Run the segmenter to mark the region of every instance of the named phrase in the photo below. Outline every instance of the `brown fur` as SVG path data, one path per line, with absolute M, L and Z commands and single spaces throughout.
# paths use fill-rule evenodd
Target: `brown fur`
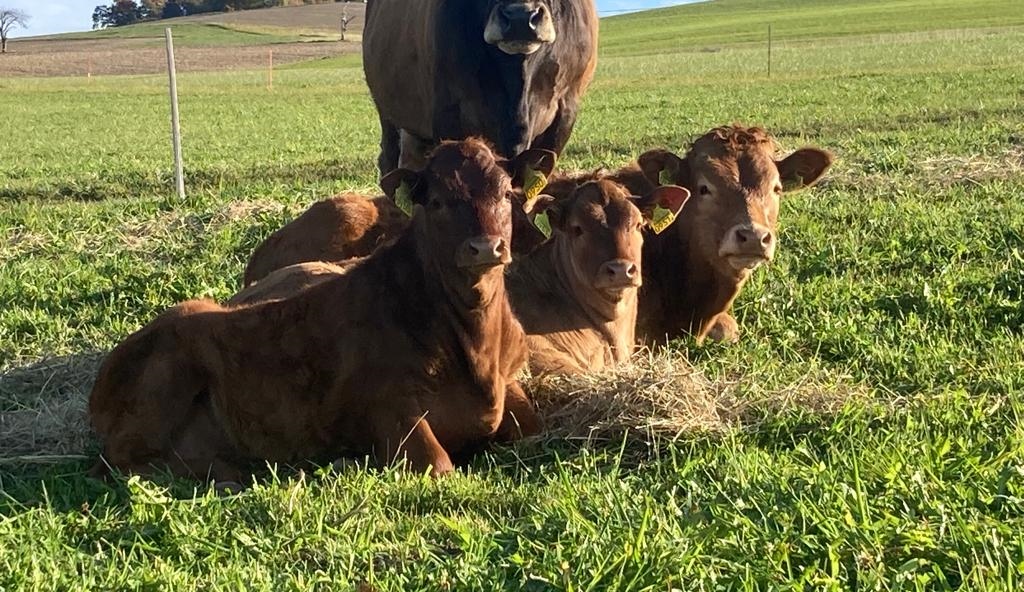
M 258 281 L 247 286 L 227 301 L 225 305 L 235 307 L 282 299 L 328 280 L 365 260 L 365 258 L 346 259 L 342 265 L 320 261 L 309 261 L 290 265 L 274 270 Z
M 243 286 L 249 286 L 277 270 L 304 262 L 339 262 L 369 255 L 378 246 L 395 239 L 408 224 L 409 219 L 388 196 L 370 199 L 354 194 L 346 194 L 316 203 L 294 220 L 276 231 L 255 249 L 246 268 Z M 521 189 L 514 189 L 513 196 L 517 206 L 513 208 L 512 252 L 519 255 L 530 252 L 545 240 L 522 207 L 525 197 Z M 527 166 L 548 177 L 556 165 L 553 154 L 540 150 L 530 150 L 511 160 L 499 162 L 513 177 L 513 187 L 519 187 L 523 182 L 524 171 Z
M 734 125 L 715 128 L 697 139 L 683 158 L 663 149 L 645 152 L 636 162 L 607 176 L 639 195 L 660 184 L 663 169 L 673 183 L 688 188 L 692 195 L 675 226 L 659 236 L 648 232 L 644 246 L 644 284 L 641 288 L 637 332 L 643 342 L 657 343 L 692 333 L 699 341 L 709 337 L 721 341 L 735 341 L 739 334 L 738 325 L 728 312 L 758 261 L 770 261 L 774 254 L 780 191 L 784 183 L 789 190 L 811 186 L 826 172 L 833 159 L 829 153 L 816 148 L 802 148 L 781 161 L 773 159 L 777 143 L 765 130 Z M 769 246 L 739 255 L 749 256 L 749 262 L 725 252 L 730 232 L 738 226 L 751 226 L 768 236 Z M 603 174 L 599 172 L 552 181 L 547 192 L 566 188 Z
M 545 206 L 552 222 L 553 237 L 533 252 L 517 258 L 507 272 L 506 283 L 515 313 L 526 331 L 530 352 L 530 366 L 535 373 L 579 373 L 598 370 L 628 360 L 634 350 L 634 332 L 637 310 L 637 292 L 642 276 L 642 228 L 662 188 L 642 198 L 632 197 L 622 186 L 607 180 L 585 183 L 559 203 Z M 232 299 L 290 297 L 309 284 L 325 281 L 331 273 L 343 273 L 326 264 L 315 264 L 308 267 L 294 266 L 280 270 Z M 627 263 L 634 266 L 631 279 L 619 277 L 612 281 L 606 274 L 606 265 Z M 317 276 L 322 269 L 329 275 Z
M 516 432 L 503 424 L 506 392 L 515 389 L 514 377 L 526 360 L 525 335 L 510 310 L 503 280 L 511 229 L 509 180 L 485 144 L 475 140 L 442 144 L 434 154 L 413 200 L 418 204 L 410 228 L 394 243 L 383 247 L 353 269 L 287 299 L 230 309 L 208 301 L 187 302 L 171 309 L 116 347 L 103 363 L 90 398 L 90 418 L 103 443 L 105 460 L 121 470 L 145 472 L 164 465 L 177 474 L 237 481 L 244 476 L 243 461 L 285 462 L 336 456 L 343 451 L 372 454 L 382 464 L 404 456 L 413 470 L 440 474 L 452 469 L 450 455 L 494 436 Z M 517 401 L 517 411 L 530 414 L 532 408 Z
M 552 238 L 530 254 L 516 260 L 509 269 L 506 280 L 515 313 L 526 331 L 530 352 L 530 366 L 535 374 L 556 373 L 584 373 L 627 361 L 634 351 L 637 292 L 641 282 L 641 268 L 644 216 L 621 185 L 605 180 L 583 184 L 549 211 L 553 233 Z M 605 265 L 614 262 L 625 263 L 635 267 L 630 278 L 621 277 L 614 285 L 605 284 Z
M 410 218 L 387 197 L 368 198 L 357 194 L 345 194 L 317 202 L 301 215 L 269 236 L 252 254 L 245 271 L 243 285 L 247 286 L 263 278 L 272 271 L 294 264 L 309 261 L 335 261 L 369 255 L 380 245 L 400 234 L 408 224 Z M 310 245 L 317 245 L 312 251 Z

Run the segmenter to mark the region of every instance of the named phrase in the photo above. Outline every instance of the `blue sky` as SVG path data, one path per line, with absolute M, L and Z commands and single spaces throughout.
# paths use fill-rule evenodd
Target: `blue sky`
M 31 17 L 28 30 L 18 29 L 11 35 L 18 36 L 39 35 L 91 29 L 91 15 L 95 5 L 104 4 L 103 0 L 0 0 L 0 6 L 25 10 Z M 597 0 L 598 9 L 603 13 L 617 13 L 624 11 L 685 3 L 693 0 Z

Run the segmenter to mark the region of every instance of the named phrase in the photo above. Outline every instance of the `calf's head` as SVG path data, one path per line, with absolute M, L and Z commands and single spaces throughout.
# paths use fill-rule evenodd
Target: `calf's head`
M 500 268 L 511 261 L 513 193 L 512 179 L 522 164 L 553 156 L 547 151 L 531 151 L 510 161 L 497 156 L 486 142 L 478 139 L 441 142 L 429 155 L 426 169 L 418 172 L 399 169 L 385 176 L 381 181 L 382 190 L 401 207 L 414 209 L 413 223 L 421 251 L 428 251 L 426 258 L 473 281 L 488 275 L 501 274 Z
M 685 188 L 673 186 L 660 186 L 645 197 L 631 196 L 625 188 L 611 180 L 603 179 L 581 184 L 567 199 L 559 200 L 545 196 L 536 204 L 537 216 L 545 215 L 552 230 L 560 265 L 568 282 L 576 289 L 586 291 L 609 303 L 618 303 L 627 291 L 639 287 L 642 282 L 641 256 L 644 226 L 655 225 L 657 231 L 665 230 L 690 196 Z
M 654 150 L 641 155 L 638 162 L 646 177 L 655 185 L 670 183 L 686 186 L 694 194 L 685 214 L 688 218 L 687 230 L 697 242 L 701 254 L 724 273 L 743 274 L 773 259 L 777 245 L 776 232 L 780 198 L 784 190 L 795 190 L 809 186 L 818 181 L 831 165 L 832 154 L 816 148 L 803 148 L 780 160 L 774 160 L 775 142 L 763 129 L 731 126 L 715 129 L 696 140 L 684 159 L 666 150 Z
M 489 7 L 484 33 L 484 42 L 498 47 L 503 52 L 513 55 L 520 54 L 527 55 L 536 52 L 544 45 L 555 41 L 556 34 L 551 7 L 551 0 L 490 0 Z

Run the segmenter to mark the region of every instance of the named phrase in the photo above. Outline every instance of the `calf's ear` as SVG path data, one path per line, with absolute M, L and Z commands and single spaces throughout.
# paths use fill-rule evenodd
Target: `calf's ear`
M 632 199 L 653 231 L 658 235 L 669 227 L 676 219 L 690 196 L 690 192 L 685 188 L 674 185 L 664 185 L 657 188 L 646 196 Z
M 802 189 L 811 186 L 821 178 L 831 165 L 834 159 L 832 153 L 816 148 L 803 148 L 794 152 L 781 161 L 776 161 L 777 166 L 784 191 L 792 191 Z
M 426 183 L 422 182 L 421 174 L 407 169 L 396 169 L 381 178 L 380 185 L 385 194 L 392 199 L 403 212 L 411 216 L 413 208 L 415 203 L 424 203 L 426 194 L 425 188 Z
M 637 161 L 645 177 L 653 186 L 672 185 L 685 186 L 689 184 L 689 167 L 685 160 L 669 150 L 661 149 L 656 149 L 645 152 L 638 157 Z
M 541 194 L 531 203 L 524 204 L 524 210 L 535 227 L 542 233 L 545 238 L 550 238 L 553 226 L 557 225 L 559 218 L 557 202 L 556 198 L 545 194 Z M 530 205 L 530 209 L 525 208 Z

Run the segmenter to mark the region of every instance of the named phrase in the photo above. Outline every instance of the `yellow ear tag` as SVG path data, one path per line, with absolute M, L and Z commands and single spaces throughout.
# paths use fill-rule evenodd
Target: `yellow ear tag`
M 546 238 L 551 238 L 552 230 L 549 217 L 547 212 L 542 212 L 535 215 L 533 222 L 535 226 Z
M 530 211 L 534 203 L 547 184 L 547 179 L 543 174 L 532 168 L 526 167 L 524 183 L 524 191 L 525 199 L 524 210 Z
M 652 218 L 650 225 L 653 231 L 657 234 L 661 234 L 664 230 L 670 226 L 677 216 L 678 213 L 670 210 L 659 205 L 656 205 L 654 209 Z
M 407 215 L 411 216 L 414 206 L 411 197 L 411 189 L 407 181 L 403 181 L 396 190 L 394 196 L 394 200 L 397 206 Z
M 659 174 L 659 183 L 661 186 L 670 185 L 674 185 L 675 183 L 668 169 L 662 169 Z

